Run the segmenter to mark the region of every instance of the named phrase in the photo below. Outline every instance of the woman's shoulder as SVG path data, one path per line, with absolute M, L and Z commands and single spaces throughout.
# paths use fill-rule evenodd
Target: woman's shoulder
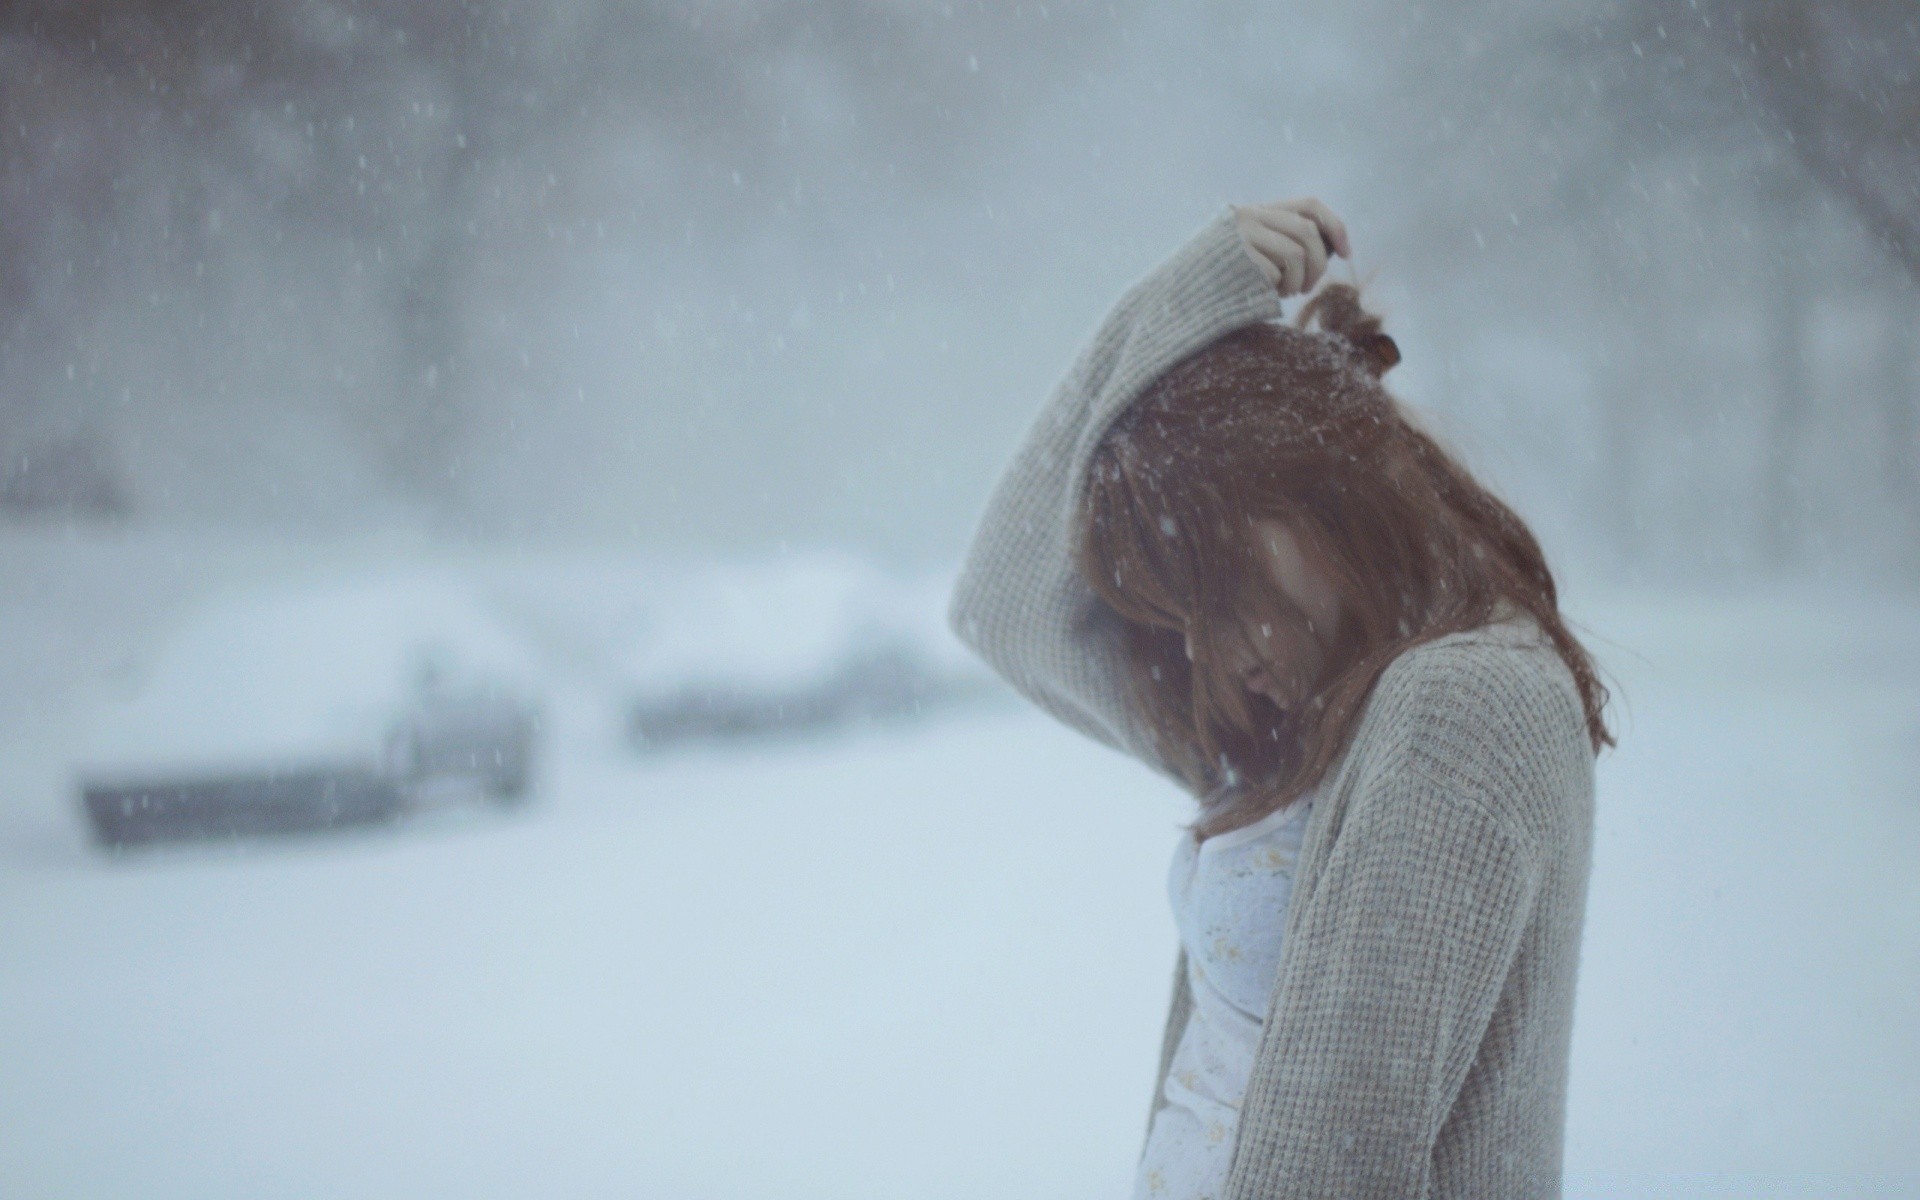
M 1578 699 L 1578 690 L 1570 669 L 1538 622 L 1526 612 L 1505 608 L 1491 621 L 1475 628 L 1453 632 L 1413 646 L 1395 658 L 1381 674 L 1381 687 L 1417 690 L 1430 702 L 1452 697 L 1483 706 L 1504 707 L 1537 703 L 1560 691 Z
M 1366 737 L 1378 761 L 1389 761 L 1391 770 L 1411 770 L 1501 808 L 1523 825 L 1534 826 L 1565 799 L 1590 787 L 1593 762 L 1583 703 L 1572 672 L 1532 617 L 1522 614 L 1424 642 L 1401 654 L 1383 671 L 1368 705 Z

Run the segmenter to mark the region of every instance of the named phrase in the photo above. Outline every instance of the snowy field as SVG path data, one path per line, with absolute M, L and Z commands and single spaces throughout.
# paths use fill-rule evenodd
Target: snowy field
M 199 541 L 120 542 L 9 534 L 0 549 L 0 1197 L 28 1198 L 903 1198 L 1125 1197 L 1142 1132 L 1175 946 L 1162 883 L 1185 801 L 1148 773 L 1001 697 L 958 706 L 918 721 L 734 750 L 635 756 L 591 671 L 553 671 L 549 746 L 530 806 L 513 812 L 451 809 L 393 830 L 105 856 L 87 846 L 66 775 L 87 713 L 127 687 L 144 651 L 213 587 L 409 559 L 417 548 L 397 544 L 340 555 Z M 1818 591 L 1735 597 L 1596 594 L 1568 604 L 1624 690 L 1622 750 L 1602 760 L 1597 855 L 1578 1010 L 1567 1164 L 1573 1197 L 1915 1196 L 1920 1177 L 1920 605 Z

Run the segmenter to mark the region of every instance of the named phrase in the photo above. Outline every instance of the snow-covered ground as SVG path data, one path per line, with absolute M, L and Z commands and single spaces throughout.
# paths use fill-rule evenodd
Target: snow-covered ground
M 141 653 L 215 585 L 306 577 L 419 555 L 411 545 L 326 554 L 195 541 L 94 542 L 17 536 L 0 543 L 0 1094 L 0 1197 L 389 1197 L 1112 1197 L 1126 1195 L 1143 1126 L 1175 945 L 1161 884 L 1185 801 L 1152 775 L 1006 699 L 811 740 L 635 757 L 591 672 L 554 670 L 551 734 L 532 805 L 513 813 L 452 809 L 389 831 L 104 857 L 87 848 L 64 774 L 84 714 L 129 687 Z M 1737 597 L 1595 594 L 1570 604 L 1624 689 L 1623 749 L 1603 759 L 1600 824 L 1578 1016 L 1568 1150 L 1570 1196 L 1904 1196 L 1920 1193 L 1920 697 L 1920 604 L 1807 592 Z

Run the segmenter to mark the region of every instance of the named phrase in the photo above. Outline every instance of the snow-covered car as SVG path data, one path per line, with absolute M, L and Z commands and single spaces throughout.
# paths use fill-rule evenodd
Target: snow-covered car
M 328 829 L 392 820 L 417 805 L 456 796 L 511 804 L 528 796 L 540 727 L 537 663 L 516 638 L 456 580 L 432 576 L 402 576 L 229 597 L 205 606 L 163 641 L 128 697 L 98 714 L 75 770 L 84 812 L 98 843 L 116 847 L 174 838 L 201 838 Z
M 628 736 L 640 748 L 655 749 L 685 742 L 814 731 L 855 723 L 906 716 L 991 687 L 984 673 L 945 627 L 944 610 L 949 581 L 941 575 L 904 579 L 850 555 L 818 552 L 763 561 L 714 564 L 660 581 L 651 591 L 643 619 L 616 655 L 617 671 L 626 684 Z

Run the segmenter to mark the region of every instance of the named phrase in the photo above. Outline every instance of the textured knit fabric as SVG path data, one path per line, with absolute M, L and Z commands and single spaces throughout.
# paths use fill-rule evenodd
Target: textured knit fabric
M 1377 680 L 1341 760 L 1318 787 L 1284 923 L 1285 945 L 1234 1140 L 1226 1199 L 1558 1196 L 1576 969 L 1591 851 L 1593 760 L 1574 678 L 1523 616 L 1440 638 L 1401 654 Z M 1051 396 L 991 498 L 951 600 L 954 630 L 1018 690 L 1061 721 L 1170 774 L 1128 699 L 1117 620 L 1073 570 L 1077 510 L 1092 450 L 1111 422 L 1159 373 L 1232 329 L 1281 316 L 1281 301 L 1243 248 L 1230 209 L 1223 209 L 1159 267 L 1126 292 Z M 1183 950 L 1177 964 L 1153 1108 L 1192 1007 Z
M 1284 945 L 1282 922 L 1290 901 L 1293 877 L 1312 800 L 1310 796 L 1251 824 L 1198 841 L 1190 831 L 1181 833 L 1169 867 L 1167 888 L 1187 966 L 1187 985 L 1194 1004 L 1165 1077 L 1136 1176 L 1134 1200 L 1210 1200 L 1224 1193 L 1244 1089 L 1253 1064 Z

